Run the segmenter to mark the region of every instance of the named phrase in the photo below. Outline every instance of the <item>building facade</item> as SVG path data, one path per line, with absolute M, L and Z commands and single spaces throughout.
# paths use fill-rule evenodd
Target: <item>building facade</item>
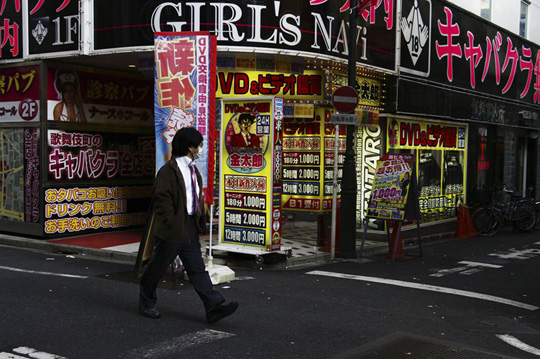
M 334 142 L 335 126 L 329 122 L 332 114 L 331 95 L 334 89 L 347 84 L 349 2 L 324 0 L 282 1 L 217 1 L 69 0 L 59 1 L 20 0 L 6 2 L 0 14 L 4 24 L 0 60 L 0 128 L 2 132 L 3 168 L 0 230 L 43 237 L 55 237 L 143 226 L 156 165 L 153 109 L 154 39 L 155 32 L 209 32 L 217 37 L 216 108 L 222 99 L 276 96 L 284 98 L 282 207 L 284 211 L 321 215 L 332 211 L 332 178 L 341 179 L 342 169 L 332 172 L 335 159 L 342 166 L 346 135 Z M 357 54 L 356 87 L 360 100 L 356 112 L 367 120 L 354 131 L 357 192 L 355 209 L 357 228 L 362 226 L 372 188 L 377 160 L 388 152 L 415 153 L 422 224 L 455 223 L 457 205 L 483 200 L 490 185 L 500 181 L 519 191 L 539 185 L 538 144 L 540 101 L 540 58 L 538 45 L 443 0 L 378 0 L 359 14 L 356 35 Z M 381 229 L 381 223 L 371 220 L 368 226 Z M 217 115 L 215 129 L 219 132 L 222 119 Z M 334 159 L 334 145 L 341 153 Z

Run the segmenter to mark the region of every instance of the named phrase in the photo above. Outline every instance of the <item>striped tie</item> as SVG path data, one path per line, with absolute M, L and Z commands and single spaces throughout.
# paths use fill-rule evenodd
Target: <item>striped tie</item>
M 193 215 L 197 214 L 199 215 L 201 214 L 198 195 L 197 194 L 196 186 L 197 182 L 196 176 L 193 163 L 190 163 L 188 167 L 189 167 L 191 173 L 192 195 L 193 202 L 192 213 Z

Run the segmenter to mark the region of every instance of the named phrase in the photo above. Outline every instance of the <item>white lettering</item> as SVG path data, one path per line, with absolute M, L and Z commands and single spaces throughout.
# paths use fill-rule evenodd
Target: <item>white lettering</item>
M 242 14 L 242 10 L 238 5 L 234 4 L 213 3 L 211 4 L 216 10 L 216 16 L 215 31 L 218 37 L 217 38 L 218 41 L 224 41 L 229 39 L 225 35 L 224 27 L 226 26 L 228 29 L 227 33 L 229 34 L 232 41 L 238 42 L 243 40 L 244 34 L 240 35 L 238 31 L 237 26 L 233 23 L 241 19 Z M 224 16 L 227 7 L 230 11 L 231 15 L 229 19 L 225 19 Z
M 285 44 L 289 46 L 295 46 L 299 44 L 301 40 L 301 32 L 299 27 L 300 23 L 300 16 L 295 16 L 291 14 L 287 14 L 280 19 L 280 27 L 284 33 L 293 37 L 293 40 L 290 41 L 284 38 L 286 37 L 281 33 L 279 35 L 279 44 Z M 295 22 L 296 26 L 293 24 L 288 22 L 289 19 Z
M 268 43 L 276 43 L 277 33 L 277 29 L 274 30 L 270 38 L 266 39 L 262 39 L 261 34 L 262 23 L 261 18 L 261 13 L 263 9 L 266 9 L 266 6 L 258 5 L 246 5 L 252 9 L 252 22 L 253 34 L 252 38 L 248 39 L 247 42 Z
M 318 35 L 321 34 L 323 38 L 325 44 L 328 51 L 331 51 L 331 35 L 332 23 L 335 17 L 327 16 L 329 23 L 330 33 L 324 24 L 321 15 L 316 13 L 312 13 L 314 20 L 314 42 L 311 47 L 316 49 L 320 49 L 320 46 L 318 44 Z M 321 32 L 319 34 L 319 28 Z
M 152 15 L 152 28 L 153 32 L 159 32 L 163 31 L 161 28 L 161 13 L 165 7 L 169 6 L 174 8 L 179 17 L 183 16 L 182 15 L 181 3 L 175 4 L 171 2 L 167 2 L 157 6 Z M 183 22 L 167 22 L 167 24 L 171 26 L 173 31 L 182 31 L 182 26 L 186 24 L 184 20 Z

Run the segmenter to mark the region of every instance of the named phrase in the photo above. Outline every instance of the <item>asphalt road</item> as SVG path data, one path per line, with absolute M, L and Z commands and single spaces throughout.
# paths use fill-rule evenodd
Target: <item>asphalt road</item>
M 367 357 L 382 358 L 424 358 L 425 352 L 438 353 L 438 358 L 480 358 L 489 357 L 540 358 L 540 239 L 537 232 L 524 234 L 505 229 L 495 237 L 440 241 L 425 245 L 423 257 L 394 262 L 362 260 L 340 261 L 316 267 L 292 270 L 275 270 L 264 268 L 234 267 L 237 280 L 217 286 L 226 298 L 241 303 L 238 312 L 213 326 L 206 323 L 202 305 L 188 282 L 168 275 L 164 278 L 158 304 L 163 318 L 156 320 L 141 317 L 137 312 L 138 296 L 137 278 L 130 265 L 0 246 L 1 321 L 0 326 L 0 358 L 74 359 L 127 358 L 355 358 Z

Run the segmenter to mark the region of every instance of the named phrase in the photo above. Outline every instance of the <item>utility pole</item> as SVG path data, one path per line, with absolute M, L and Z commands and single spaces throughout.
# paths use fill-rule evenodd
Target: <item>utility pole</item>
M 345 157 L 341 187 L 340 229 L 340 234 L 339 241 L 340 249 L 338 257 L 345 258 L 357 258 L 356 245 L 356 206 L 357 188 L 355 158 L 354 141 L 356 126 L 352 125 L 347 125 L 347 131 Z M 349 34 L 348 41 L 349 54 L 348 59 L 348 85 L 356 89 L 356 69 L 357 47 L 356 34 L 357 36 L 357 14 L 358 0 L 350 0 Z

